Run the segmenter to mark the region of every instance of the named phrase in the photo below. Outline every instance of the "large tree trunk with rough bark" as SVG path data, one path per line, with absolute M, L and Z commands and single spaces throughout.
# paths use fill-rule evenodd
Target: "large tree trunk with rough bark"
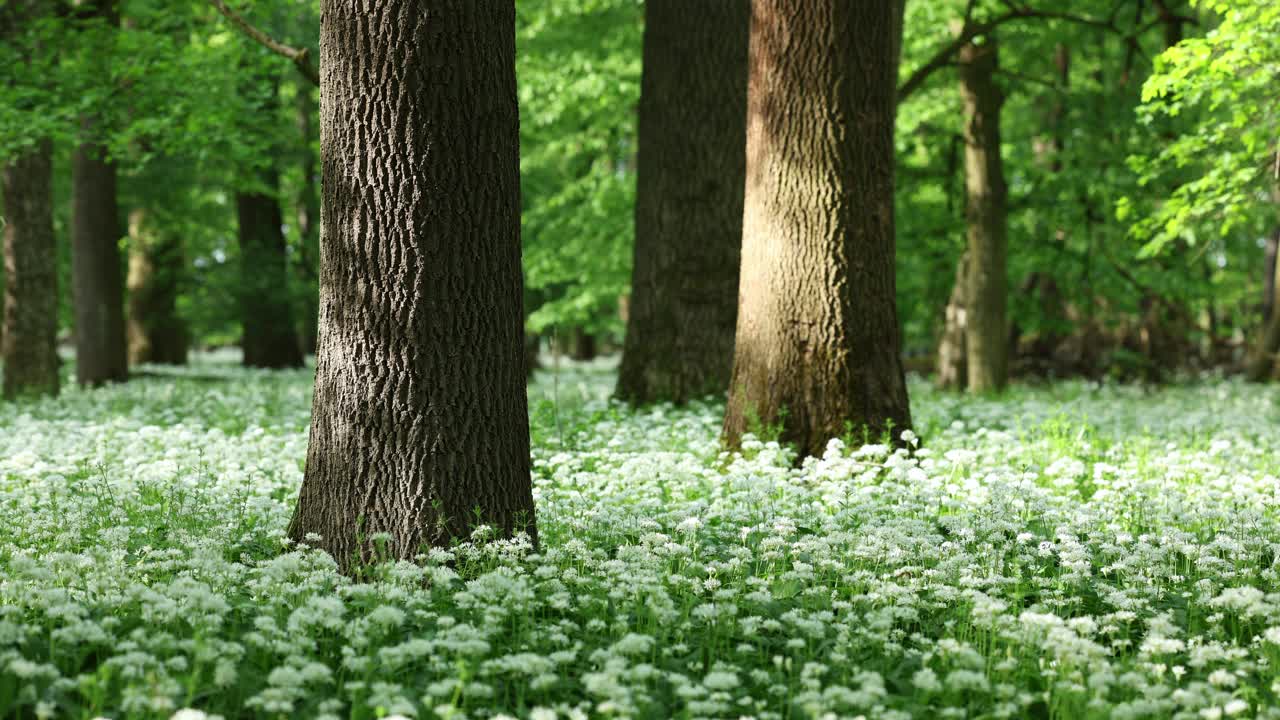
M 185 276 L 185 255 L 181 238 L 170 231 L 156 226 L 146 209 L 136 208 L 129 215 L 130 248 L 127 279 L 128 299 L 127 330 L 129 363 L 134 364 L 152 363 L 186 365 L 190 341 L 190 334 L 185 321 L 177 312 L 177 301 Z
M 965 116 L 964 138 L 965 142 L 966 216 L 965 338 L 968 389 L 972 392 L 1000 391 L 1006 386 L 1008 377 L 1007 262 L 1007 193 L 1001 154 L 1000 114 L 1003 98 L 995 77 L 998 66 L 998 53 L 995 38 L 988 36 L 983 44 L 967 44 L 959 52 L 959 71 Z
M 52 205 L 52 145 L 45 140 L 14 159 L 3 169 L 4 267 L 5 273 L 2 347 L 3 363 L 3 394 L 6 399 L 27 395 L 56 395 L 59 390 L 59 361 L 56 351 L 57 312 L 57 268 Z
M 898 3 L 854 3 L 843 0 L 757 0 L 753 5 L 750 47 L 743 244 L 734 366 L 724 427 L 725 440 L 733 445 L 756 424 L 781 426 L 781 440 L 795 444 L 803 454 L 821 455 L 828 439 L 844 434 L 848 427 L 867 430 L 873 438 L 892 427 L 895 434 L 910 425 L 895 298 L 894 141 L 899 14 Z
M 92 386 L 127 380 L 127 349 L 125 329 L 122 265 L 119 243 L 121 231 L 117 201 L 117 174 L 115 166 L 106 156 L 106 148 L 94 142 L 84 142 L 75 151 L 72 162 L 72 282 L 74 309 L 77 380 L 82 385 Z M 91 120 L 82 124 L 85 132 L 91 134 L 95 128 Z
M 322 33 L 323 207 L 320 334 L 310 442 L 304 481 L 289 535 L 328 550 L 346 570 L 372 554 L 376 539 L 385 532 L 387 555 L 409 559 L 430 545 L 444 545 L 484 524 L 500 535 L 535 531 L 524 371 L 517 107 L 513 0 L 398 0 L 360 7 L 340 0 L 323 0 Z
M 634 261 L 627 330 L 617 389 L 619 398 L 638 403 L 665 401 L 682 402 L 727 389 L 731 369 L 736 318 L 745 157 L 746 68 L 750 20 L 750 0 L 726 0 L 696 4 L 673 0 L 650 0 L 645 7 L 644 57 L 639 114 L 639 139 Z
M 274 169 L 266 169 L 262 174 L 263 191 L 243 191 L 236 194 L 240 256 L 240 307 L 241 311 L 243 363 L 246 367 L 269 368 L 289 368 L 303 366 L 303 356 L 297 337 L 287 274 L 287 248 L 279 199 L 274 193 L 278 187 L 278 176 Z

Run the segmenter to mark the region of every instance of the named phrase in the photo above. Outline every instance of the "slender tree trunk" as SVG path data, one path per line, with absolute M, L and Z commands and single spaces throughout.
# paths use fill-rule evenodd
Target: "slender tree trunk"
M 756 423 L 782 426 L 781 440 L 794 443 L 803 454 L 820 455 L 829 439 L 843 434 L 849 426 L 866 429 L 874 437 L 892 426 L 894 433 L 910 425 L 895 299 L 894 236 L 894 126 L 896 102 L 898 3 L 854 3 L 843 0 L 755 0 L 751 25 L 747 129 L 747 165 L 741 274 L 734 366 L 724 427 L 725 440 L 732 446 Z
M 303 359 L 293 319 L 292 302 L 287 281 L 287 250 L 280 204 L 274 192 L 278 186 L 278 177 L 273 168 L 263 172 L 262 182 L 268 188 L 267 192 L 241 192 L 236 195 L 241 265 L 240 300 L 242 327 L 243 364 L 248 367 L 271 368 L 301 367 Z
M 968 44 L 958 54 L 965 118 L 965 153 L 967 252 L 965 287 L 967 382 L 970 392 L 1000 391 L 1007 385 L 1008 366 L 1007 273 L 1007 194 L 1001 154 L 1000 113 L 1003 97 L 994 77 L 999 64 L 995 37 L 988 36 L 982 45 Z
M 1270 300 L 1271 310 L 1246 367 L 1246 375 L 1249 380 L 1256 382 L 1265 381 L 1275 376 L 1280 367 L 1280 313 L 1277 309 L 1280 298 L 1277 294 L 1277 288 L 1280 288 L 1280 263 L 1276 263 L 1276 258 L 1274 254 L 1270 257 L 1270 276 L 1267 283 L 1271 293 Z M 1272 236 L 1280 243 L 1280 230 Z
M 127 380 L 127 348 L 125 332 L 122 266 L 119 242 L 121 236 L 117 198 L 116 167 L 106 156 L 106 148 L 92 142 L 84 142 L 75 151 L 72 162 L 72 277 L 75 323 L 77 379 L 81 385 L 93 386 Z M 95 124 L 87 119 L 82 126 L 87 135 L 92 135 Z
M 316 155 L 312 150 L 312 142 L 316 139 L 313 119 L 314 109 L 313 97 L 307 88 L 301 88 L 297 96 L 297 122 L 303 145 L 301 168 L 302 180 L 297 206 L 297 220 L 301 245 L 294 265 L 298 281 L 303 289 L 299 323 L 299 338 L 304 354 L 315 354 L 318 331 L 318 274 L 320 199 L 318 189 L 318 172 Z
M 692 4 L 678 0 L 649 0 L 645 6 L 644 57 L 639 114 L 639 142 L 633 275 L 627 329 L 617 391 L 619 398 L 638 403 L 661 401 L 681 402 L 727 389 L 732 363 L 736 315 L 745 169 L 746 76 L 750 15 L 750 0 L 725 0 Z
M 1264 322 L 1269 321 L 1276 310 L 1277 302 L 1277 290 L 1278 284 L 1276 279 L 1278 259 L 1280 261 L 1280 230 L 1276 230 L 1268 237 L 1265 248 L 1264 261 L 1264 281 L 1262 310 Z
M 586 331 L 579 327 L 574 327 L 571 332 L 569 357 L 577 361 L 589 361 L 595 359 L 598 355 L 597 339 L 595 335 Z
M 24 395 L 56 395 L 59 390 L 59 361 L 56 351 L 57 312 L 57 268 L 52 205 L 52 144 L 44 140 L 3 168 L 4 265 L 5 273 L 2 353 L 3 357 L 3 394 L 6 399 Z
M 937 383 L 940 388 L 951 390 L 962 390 L 966 387 L 968 379 L 966 341 L 966 301 L 965 282 L 967 270 L 967 258 L 963 253 L 957 265 L 955 284 L 945 310 L 944 328 L 938 350 L 938 371 Z
M 127 280 L 128 296 L 127 333 L 130 363 L 186 364 L 190 340 L 187 325 L 177 312 L 177 301 L 185 276 L 185 257 L 181 237 L 155 226 L 146 210 L 139 208 L 129 214 L 130 249 Z
M 323 208 L 320 336 L 309 450 L 304 481 L 289 536 L 301 542 L 310 534 L 349 571 L 357 558 L 369 558 L 374 537 L 387 533 L 386 553 L 409 559 L 426 547 L 468 537 L 479 523 L 501 535 L 535 530 L 524 370 L 518 138 L 513 0 L 400 0 L 359 6 L 339 0 L 323 0 L 322 67 Z

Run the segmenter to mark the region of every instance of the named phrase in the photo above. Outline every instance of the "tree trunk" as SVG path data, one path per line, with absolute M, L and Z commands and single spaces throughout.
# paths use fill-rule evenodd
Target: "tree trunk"
M 963 253 L 958 263 L 954 288 L 945 309 L 944 330 L 939 343 L 938 356 L 938 371 L 937 383 L 940 388 L 950 390 L 962 390 L 966 387 L 968 379 L 966 343 L 966 301 L 965 282 L 967 270 L 967 258 Z
M 300 542 L 313 532 L 323 539 L 308 542 L 329 552 L 346 569 L 371 556 L 377 534 L 388 533 L 385 553 L 409 559 L 426 547 L 466 538 L 482 523 L 501 535 L 524 531 L 535 537 L 524 369 L 517 99 L 513 0 L 404 0 L 359 6 L 339 0 L 322 0 L 322 68 L 323 207 L 320 335 L 311 431 L 305 477 L 289 535 Z
M 1277 294 L 1277 290 L 1280 286 L 1280 265 L 1273 254 L 1269 259 L 1270 265 L 1270 275 L 1267 284 L 1271 291 L 1270 302 L 1271 309 L 1246 368 L 1246 376 L 1250 381 L 1261 382 L 1272 378 L 1280 368 L 1280 304 L 1280 298 Z M 1272 236 L 1280 243 L 1280 230 Z
M 317 158 L 312 149 L 312 142 L 316 139 L 313 118 L 314 104 L 312 95 L 308 88 L 301 87 L 297 96 L 297 122 L 303 145 L 301 168 L 302 180 L 297 206 L 297 219 L 300 241 L 298 259 L 294 266 L 298 280 L 303 289 L 298 333 L 303 353 L 309 355 L 315 353 L 318 333 L 318 270 L 320 201 L 317 185 L 318 177 Z
M 1276 230 L 1268 237 L 1265 248 L 1264 261 L 1264 281 L 1262 311 L 1264 323 L 1270 320 L 1277 307 L 1277 289 L 1280 285 L 1277 281 L 1277 264 L 1280 259 L 1280 230 Z
M 152 363 L 181 365 L 186 363 L 191 336 L 184 320 L 177 313 L 177 301 L 185 275 L 185 257 L 181 239 L 175 234 L 154 226 L 147 211 L 139 208 L 129 214 L 130 249 L 127 280 L 128 296 L 127 332 L 129 362 L 133 364 Z
M 4 264 L 4 305 L 2 345 L 3 365 L 3 396 L 7 399 L 27 395 L 56 395 L 60 389 L 59 361 L 56 351 L 57 313 L 57 267 L 52 204 L 52 144 L 44 140 L 10 162 L 3 170 Z
M 117 175 L 115 166 L 106 156 L 106 148 L 93 142 L 84 142 L 75 151 L 72 162 L 72 276 L 75 324 L 77 379 L 81 385 L 93 386 L 127 380 L 127 347 L 125 334 L 122 265 L 119 247 L 120 229 L 117 201 Z M 94 123 L 86 119 L 82 126 L 86 134 L 92 134 Z
M 294 324 L 287 274 L 286 242 L 283 232 L 282 212 L 278 198 L 273 193 L 278 187 L 278 176 L 273 168 L 263 172 L 262 180 L 269 192 L 239 192 L 236 196 L 239 231 L 240 261 L 240 278 L 243 364 L 248 367 L 269 368 L 302 367 L 303 359 Z
M 1000 113 L 1003 97 L 994 77 L 999 64 L 995 38 L 989 35 L 983 45 L 967 44 L 959 52 L 959 64 L 965 119 L 965 156 L 967 247 L 967 271 L 965 281 L 967 384 L 971 392 L 1001 391 L 1006 385 L 1008 375 L 1007 266 L 1007 194 L 1001 154 Z
M 594 359 L 598 356 L 597 339 L 595 335 L 586 331 L 579 327 L 571 329 L 569 355 L 574 361 L 589 361 Z
M 726 390 L 732 365 L 741 242 L 745 156 L 746 69 L 750 19 L 750 0 L 725 0 L 691 5 L 680 0 L 650 0 L 645 7 L 644 57 L 639 114 L 639 140 L 633 275 L 627 329 L 617 389 L 618 397 L 636 403 L 670 401 L 679 402 Z
M 781 425 L 781 440 L 795 444 L 802 454 L 821 455 L 829 438 L 841 435 L 850 427 L 868 430 L 872 438 L 893 427 L 894 434 L 910 425 L 895 298 L 894 235 L 894 123 L 896 112 L 897 3 L 854 3 L 843 0 L 755 0 L 751 25 L 747 129 L 747 165 L 741 273 L 734 366 L 724 427 L 725 440 L 732 446 L 755 424 Z

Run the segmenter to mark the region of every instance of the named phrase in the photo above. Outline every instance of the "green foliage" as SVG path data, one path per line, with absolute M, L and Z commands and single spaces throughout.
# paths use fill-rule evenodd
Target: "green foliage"
M 635 115 L 639 94 L 642 5 L 638 0 L 530 0 L 517 5 L 517 68 L 520 93 L 524 255 L 530 328 L 536 331 L 555 326 L 580 326 L 593 331 L 619 331 L 616 309 L 619 297 L 627 292 L 630 280 L 635 167 Z
M 1204 36 L 1186 40 L 1157 57 L 1156 70 L 1143 86 L 1141 121 L 1152 126 L 1171 119 L 1192 119 L 1189 128 L 1151 151 L 1135 155 L 1130 161 L 1146 188 L 1172 187 L 1170 193 L 1156 195 L 1153 208 L 1141 198 L 1128 199 L 1118 207 L 1122 219 L 1133 221 L 1133 234 L 1146 241 L 1142 254 L 1152 255 L 1179 241 L 1194 245 L 1221 238 L 1258 233 L 1259 225 L 1269 231 L 1276 220 L 1275 194 L 1280 178 L 1280 151 L 1275 144 L 1280 133 L 1280 113 L 1276 101 L 1280 78 L 1280 50 L 1274 41 L 1280 31 L 1280 6 L 1268 0 L 1197 0 L 1196 5 L 1213 13 L 1218 24 Z M 1135 214 L 1135 208 L 1147 209 L 1147 214 Z

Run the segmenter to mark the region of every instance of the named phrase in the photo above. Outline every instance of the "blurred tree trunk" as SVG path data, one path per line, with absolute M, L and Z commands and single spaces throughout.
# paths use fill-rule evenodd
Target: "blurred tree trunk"
M 616 395 L 631 402 L 683 401 L 726 390 L 732 365 L 737 301 L 745 168 L 745 128 L 747 53 L 751 12 L 749 0 L 725 0 L 691 5 L 680 0 L 651 0 L 645 4 L 644 57 L 639 114 L 639 142 L 633 275 L 623 356 Z
M 1280 259 L 1280 229 L 1270 235 L 1267 240 L 1264 257 L 1264 281 L 1262 311 L 1264 322 L 1270 320 L 1277 307 L 1277 289 L 1280 285 L 1276 278 L 1277 264 Z
M 959 69 L 964 115 L 967 245 L 964 286 L 965 342 L 968 390 L 972 392 L 1000 391 L 1006 386 L 1008 377 L 1007 262 L 1007 193 L 1001 154 L 1000 114 L 1003 98 L 995 76 L 998 69 L 998 49 L 994 36 L 988 36 L 983 44 L 967 44 L 959 52 Z
M 874 438 L 892 426 L 894 434 L 910 425 L 895 298 L 894 177 L 894 129 L 901 4 L 897 3 L 853 3 L 842 0 L 757 0 L 753 5 L 749 62 L 746 175 L 741 276 L 734 365 L 724 426 L 725 441 L 732 446 L 756 425 L 781 425 L 781 440 L 795 444 L 803 455 L 821 455 L 828 440 L 852 428 L 865 429 Z
M 595 335 L 579 327 L 574 327 L 571 332 L 569 347 L 569 356 L 575 361 L 589 361 L 595 359 L 598 355 L 597 339 Z
M 323 0 L 322 47 L 323 207 L 320 338 L 306 474 L 288 536 L 325 549 L 348 571 L 373 555 L 374 538 L 385 532 L 387 556 L 411 559 L 426 547 L 466 538 L 482 523 L 501 535 L 535 530 L 523 350 L 518 113 L 515 71 L 515 14 L 513 1 L 400 0 L 358 5 L 340 0 Z
M 177 313 L 177 302 L 185 277 L 185 256 L 181 237 L 156 227 L 146 210 L 139 208 L 129 214 L 130 248 L 127 279 L 128 297 L 127 330 L 129 363 L 186 364 L 191 335 L 184 320 Z
M 294 267 L 299 281 L 303 289 L 299 325 L 299 339 L 304 354 L 315 354 L 318 334 L 319 296 L 318 280 L 320 200 L 318 189 L 318 174 L 317 160 L 312 144 L 316 139 L 314 118 L 315 106 L 309 86 L 299 86 L 297 97 L 297 123 L 303 146 L 301 162 L 302 180 L 297 206 L 297 220 L 301 245 Z
M 957 265 L 955 284 L 945 309 L 944 328 L 938 351 L 937 383 L 940 388 L 950 390 L 964 390 L 968 380 L 966 346 L 965 282 L 967 270 L 967 256 L 963 253 Z
M 77 380 L 82 385 L 92 386 L 127 380 L 127 347 L 125 333 L 122 266 L 119 244 L 121 232 L 117 199 L 117 175 L 115 166 L 106 156 L 106 148 L 90 139 L 77 146 L 72 161 L 72 280 L 74 307 Z M 83 131 L 91 138 L 94 129 L 94 121 L 87 119 L 82 124 Z
M 60 382 L 56 343 L 58 298 L 56 248 L 53 226 L 52 193 L 52 144 L 47 139 L 10 161 L 3 169 L 4 267 L 4 306 L 2 343 L 3 369 L 3 395 L 7 399 L 25 395 L 58 394 Z
M 1246 368 L 1246 375 L 1249 380 L 1259 382 L 1273 378 L 1280 369 L 1280 308 L 1277 290 L 1280 286 L 1280 262 L 1276 262 L 1276 257 L 1273 251 L 1270 258 L 1270 276 L 1267 284 L 1270 290 L 1270 312 L 1265 321 L 1256 345 L 1252 352 Z M 1273 234 L 1273 243 L 1280 242 L 1280 230 Z
M 271 368 L 301 367 L 303 358 L 296 333 L 287 278 L 287 246 L 283 231 L 282 211 L 276 192 L 279 186 L 278 175 L 274 167 L 262 171 L 261 180 L 266 191 L 240 191 L 236 196 L 240 258 L 240 300 L 242 327 L 243 364 L 248 367 Z

